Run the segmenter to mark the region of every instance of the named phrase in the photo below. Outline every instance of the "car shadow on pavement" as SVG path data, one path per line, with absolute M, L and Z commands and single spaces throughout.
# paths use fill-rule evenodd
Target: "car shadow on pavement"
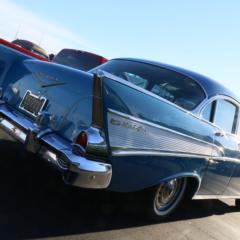
M 62 236 L 101 231 L 149 225 L 154 223 L 138 216 L 129 211 L 128 202 L 128 194 L 123 194 L 111 193 L 103 191 L 94 191 L 84 190 L 64 185 L 60 176 L 46 164 L 38 159 L 30 158 L 32 159 L 25 158 L 20 146 L 16 142 L 10 141 L 0 140 L 0 151 L 1 155 L 0 162 L 0 187 L 1 191 L 0 198 L 0 239 L 28 239 L 46 237 Z M 201 218 L 217 214 L 224 214 L 236 211 L 234 207 L 229 206 L 217 200 L 213 201 L 206 200 L 202 201 L 192 201 L 180 209 L 169 219 L 165 221 L 174 221 Z

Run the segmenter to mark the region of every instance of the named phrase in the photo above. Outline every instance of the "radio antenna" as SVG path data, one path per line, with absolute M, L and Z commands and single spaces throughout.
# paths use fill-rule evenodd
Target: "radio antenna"
M 21 24 L 19 24 L 15 35 L 14 40 L 18 38 L 18 34 L 19 34 L 21 28 Z
M 41 44 L 43 41 L 45 35 L 43 34 L 45 33 L 42 33 L 40 38 L 39 45 L 40 47 L 41 45 Z

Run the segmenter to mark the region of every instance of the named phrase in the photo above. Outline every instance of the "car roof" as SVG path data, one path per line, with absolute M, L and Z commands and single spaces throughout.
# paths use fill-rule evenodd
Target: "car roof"
M 116 58 L 116 60 L 124 60 L 138 62 L 152 65 L 167 69 L 176 72 L 192 79 L 199 83 L 202 86 L 206 93 L 208 98 L 218 95 L 224 95 L 232 98 L 239 102 L 240 102 L 240 99 L 231 91 L 219 83 L 212 79 L 201 74 L 182 68 L 171 65 L 158 62 L 154 61 L 141 59 L 135 58 Z

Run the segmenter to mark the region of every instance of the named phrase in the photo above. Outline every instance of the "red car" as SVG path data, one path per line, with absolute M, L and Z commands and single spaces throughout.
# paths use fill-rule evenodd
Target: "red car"
M 40 60 L 45 61 L 49 61 L 47 57 L 41 56 L 40 55 L 35 53 L 20 46 L 5 40 L 1 38 L 0 39 L 0 44 L 2 44 L 16 50 L 25 54 L 33 57 Z

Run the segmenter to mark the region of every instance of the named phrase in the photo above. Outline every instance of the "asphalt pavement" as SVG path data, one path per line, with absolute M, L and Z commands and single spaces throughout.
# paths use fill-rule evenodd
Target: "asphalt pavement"
M 6 139 L 6 136 L 0 131 L 0 207 L 0 240 L 17 239 L 61 239 L 68 240 L 73 239 L 96 240 L 107 239 L 116 240 L 137 240 L 141 239 L 146 240 L 170 240 L 187 239 L 200 240 L 205 239 L 218 240 L 227 239 L 235 240 L 240 239 L 240 213 L 234 206 L 234 200 L 228 200 L 224 202 L 217 200 L 204 200 L 193 201 L 183 206 L 172 216 L 167 220 L 159 222 L 152 222 L 146 219 L 134 210 L 134 204 L 129 204 L 129 194 L 120 194 L 101 191 L 90 191 L 67 186 L 63 183 L 60 175 L 45 163 L 36 158 L 26 157 L 21 146 L 10 138 Z

